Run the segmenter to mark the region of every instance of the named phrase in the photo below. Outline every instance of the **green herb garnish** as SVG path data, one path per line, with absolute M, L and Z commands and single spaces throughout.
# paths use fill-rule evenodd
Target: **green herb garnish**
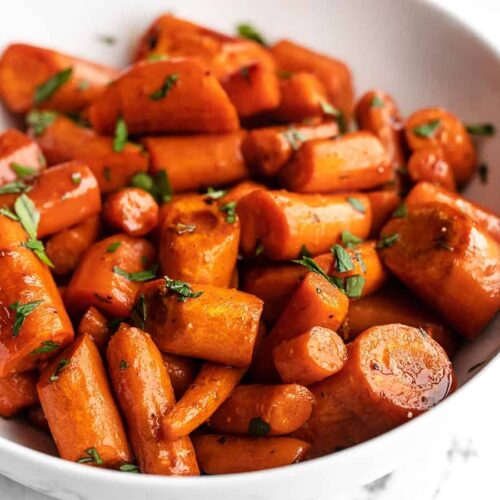
M 385 105 L 383 100 L 376 94 L 375 94 L 372 99 L 370 105 L 371 108 L 383 108 Z
M 177 280 L 172 279 L 167 276 L 165 276 L 166 287 L 170 290 L 178 295 L 177 300 L 180 302 L 185 302 L 189 298 L 196 298 L 202 295 L 204 291 L 199 291 L 195 292 L 192 290 L 191 285 L 185 282 Z
M 472 135 L 485 136 L 493 136 L 496 132 L 495 126 L 491 123 L 479 123 L 475 124 L 466 124 L 465 127 L 468 133 Z
M 9 305 L 9 309 L 15 311 L 16 314 L 12 328 L 12 334 L 15 338 L 18 336 L 26 318 L 44 301 L 42 300 L 22 304 L 18 301 L 17 301 Z
M 363 239 L 358 237 L 354 235 L 349 231 L 348 230 L 344 230 L 341 234 L 341 241 L 343 246 L 347 248 L 352 248 L 358 245 L 363 242 Z
M 162 61 L 167 60 L 170 58 L 168 56 L 164 54 L 152 53 L 147 55 L 147 60 L 151 62 Z
M 82 180 L 82 178 L 80 172 L 73 172 L 70 177 L 73 184 L 77 185 L 81 184 Z
M 122 244 L 121 241 L 116 241 L 112 243 L 106 248 L 106 252 L 109 253 L 114 253 L 121 245 Z
M 219 210 L 226 213 L 226 222 L 230 223 L 232 224 L 236 222 L 236 203 L 235 201 L 231 201 L 220 206 Z
M 22 246 L 29 249 L 33 251 L 41 261 L 49 267 L 53 268 L 54 265 L 47 255 L 45 251 L 44 245 L 42 241 L 35 239 L 30 239 L 23 243 L 22 242 Z
M 137 282 L 142 282 L 150 280 L 155 278 L 156 274 L 157 268 L 153 268 L 149 270 L 134 272 L 130 273 L 124 270 L 117 266 L 113 266 L 113 271 L 114 273 L 126 278 L 130 281 Z
M 26 120 L 27 124 L 31 127 L 33 131 L 35 136 L 41 135 L 45 130 L 48 127 L 53 123 L 58 116 L 58 113 L 53 111 L 43 111 L 33 110 L 28 113 Z
M 129 366 L 129 365 L 125 360 L 121 360 L 119 366 L 120 370 L 124 370 L 128 368 Z
M 381 249 L 388 248 L 392 246 L 398 241 L 400 237 L 398 233 L 393 233 L 395 234 L 387 235 L 382 235 L 380 240 L 377 243 L 376 248 Z
M 227 190 L 220 189 L 216 189 L 211 187 L 208 187 L 204 197 L 206 197 L 212 200 L 216 200 L 221 198 L 225 196 L 227 194 Z
M 140 472 L 138 466 L 134 464 L 130 464 L 126 463 L 128 464 L 124 464 L 119 467 L 119 470 L 123 472 L 138 473 Z
M 254 41 L 264 46 L 268 45 L 265 39 L 253 26 L 248 23 L 242 23 L 237 26 L 237 32 L 240 37 L 246 38 Z
M 97 450 L 93 447 L 94 448 L 89 448 L 85 450 L 86 457 L 81 458 L 77 460 L 77 463 L 94 463 L 98 465 L 100 465 L 104 463 Z
M 144 190 L 144 191 L 151 192 L 154 186 L 154 182 L 151 176 L 145 172 L 137 172 L 131 179 L 131 186 Z
M 17 163 L 14 162 L 10 164 L 10 168 L 15 172 L 19 180 L 20 179 L 21 179 L 35 175 L 37 173 L 37 169 L 32 167 L 27 166 Z
M 346 201 L 351 204 L 352 207 L 359 212 L 364 213 L 366 212 L 364 205 L 357 198 L 353 197 L 348 197 L 347 196 Z
M 346 293 L 349 298 L 357 298 L 361 297 L 362 293 L 366 280 L 363 276 L 357 275 L 346 277 L 345 286 Z
M 32 188 L 31 186 L 26 184 L 22 181 L 17 180 L 19 181 L 14 181 L 6 184 L 0 187 L 0 194 L 14 194 L 26 192 L 30 191 Z
M 291 126 L 286 131 L 281 134 L 287 141 L 292 149 L 292 150 L 296 151 L 299 149 L 303 142 L 308 139 L 298 130 L 295 127 Z
M 37 86 L 34 94 L 33 101 L 35 105 L 37 105 L 51 98 L 56 91 L 63 85 L 68 82 L 71 77 L 73 68 L 69 67 L 57 73 L 51 77 L 43 83 Z
M 62 370 L 67 366 L 69 365 L 70 361 L 66 359 L 61 359 L 58 363 L 55 370 L 54 371 L 50 377 L 49 380 L 51 382 L 57 381 L 59 379 L 59 375 Z
M 131 312 L 131 319 L 134 325 L 138 328 L 144 330 L 146 319 L 147 321 L 147 306 L 144 294 L 140 292 L 139 298 L 133 308 Z
M 119 152 L 123 151 L 128 140 L 128 130 L 127 125 L 125 121 L 122 117 L 119 117 L 116 122 L 113 143 L 113 152 Z
M 311 257 L 304 256 L 301 258 L 296 260 L 292 260 L 292 262 L 296 263 L 305 267 L 309 269 L 309 270 L 318 274 L 333 285 L 337 286 L 337 283 L 334 278 L 328 276 L 325 272 Z
M 0 208 L 0 214 L 3 215 L 8 218 L 15 221 L 19 221 L 19 219 L 16 214 L 15 214 L 7 207 L 2 207 L 4 208 Z
M 31 355 L 35 355 L 53 352 L 53 351 L 58 349 L 60 346 L 60 344 L 52 341 L 53 340 L 48 340 L 42 342 L 40 347 L 39 347 L 30 352 Z
M 407 207 L 405 203 L 401 203 L 393 213 L 392 216 L 394 218 L 405 218 L 407 217 L 408 211 Z
M 345 118 L 343 112 L 336 108 L 326 101 L 322 100 L 320 104 L 322 111 L 325 115 L 335 117 L 338 125 L 340 134 L 344 134 L 347 130 Z
M 344 248 L 337 244 L 330 249 L 335 259 L 336 267 L 337 271 L 341 273 L 348 272 L 354 269 L 354 265 L 350 256 Z
M 267 435 L 271 430 L 270 424 L 259 417 L 253 417 L 249 422 L 248 429 L 248 433 L 253 436 L 258 437 L 262 437 Z
M 150 100 L 156 101 L 165 98 L 176 84 L 179 78 L 179 74 L 176 73 L 169 75 L 165 78 L 163 85 L 157 90 L 149 95 Z
M 413 133 L 420 137 L 427 138 L 431 138 L 435 133 L 439 127 L 441 122 L 440 118 L 413 128 Z
M 177 235 L 181 235 L 193 233 L 196 231 L 196 225 L 192 224 L 185 224 L 181 222 L 179 222 L 175 224 L 174 229 L 175 227 L 175 232 Z
M 14 210 L 27 234 L 31 239 L 36 239 L 37 235 L 37 230 L 40 218 L 40 215 L 33 202 L 26 194 L 23 194 L 17 198 L 14 205 Z

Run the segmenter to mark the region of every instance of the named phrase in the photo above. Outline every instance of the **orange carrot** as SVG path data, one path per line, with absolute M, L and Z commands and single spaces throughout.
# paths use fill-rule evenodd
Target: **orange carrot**
M 199 363 L 190 358 L 166 353 L 162 353 L 162 358 L 168 372 L 175 395 L 176 399 L 180 399 L 190 386 L 197 376 L 199 369 Z
M 245 369 L 219 365 L 212 363 L 205 363 L 196 378 L 180 400 L 165 416 L 162 423 L 162 431 L 164 438 L 170 441 L 175 441 L 184 436 L 188 435 L 210 418 L 229 396 L 244 374 Z
M 107 352 L 108 367 L 112 384 L 122 411 L 125 417 L 132 447 L 142 473 L 169 475 L 198 475 L 199 471 L 191 441 L 187 436 L 174 442 L 168 442 L 160 438 L 160 426 L 162 417 L 175 405 L 175 398 L 168 374 L 160 353 L 148 334 L 138 329 L 122 323 L 119 329 L 110 340 Z
M 415 184 L 419 182 L 426 181 L 440 186 L 450 191 L 456 191 L 455 181 L 453 171 L 445 159 L 445 154 L 441 147 L 430 147 L 423 149 L 417 149 L 411 156 L 408 162 L 408 174 L 411 180 Z
M 296 430 L 304 424 L 310 416 L 314 400 L 310 391 L 300 385 L 294 384 L 266 385 L 241 385 L 234 389 L 231 395 L 210 419 L 209 424 L 216 432 L 239 434 L 248 434 L 258 437 L 288 434 Z
M 343 340 L 332 330 L 318 326 L 311 328 L 304 333 L 280 344 L 273 349 L 273 358 L 275 366 L 284 383 L 297 383 L 306 386 L 324 379 L 336 373 L 342 369 L 347 361 L 347 352 Z
M 395 189 L 387 189 L 383 190 L 375 191 L 365 193 L 370 202 L 372 214 L 372 226 L 370 232 L 370 237 L 377 238 L 383 226 L 402 202 L 402 198 Z
M 31 372 L 15 373 L 6 377 L 0 378 L 0 416 L 5 417 L 9 417 L 14 415 L 20 410 L 36 403 L 38 399 L 36 388 L 37 373 L 32 371 Z
M 105 316 L 95 307 L 91 306 L 87 310 L 82 317 L 78 326 L 78 335 L 88 335 L 101 352 L 105 352 L 109 340 L 111 336 L 111 332 L 108 326 L 108 322 Z

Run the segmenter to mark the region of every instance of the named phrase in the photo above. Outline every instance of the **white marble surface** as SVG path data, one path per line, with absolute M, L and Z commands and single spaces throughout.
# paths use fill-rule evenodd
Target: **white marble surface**
M 463 500 L 467 499 L 494 500 L 500 499 L 499 460 L 500 438 L 500 394 L 498 388 L 500 377 L 500 369 L 497 364 L 496 370 L 489 373 L 471 395 L 467 411 L 451 416 L 448 428 L 439 442 L 430 443 L 425 455 L 418 457 L 410 456 L 407 464 L 402 464 L 395 472 L 359 489 L 348 492 L 331 500 Z M 465 22 L 474 26 L 500 48 L 500 32 L 497 27 L 500 17 L 500 0 L 436 0 L 437 3 L 452 11 Z M 49 500 L 48 496 L 33 491 L 6 478 L 0 477 L 0 500 Z

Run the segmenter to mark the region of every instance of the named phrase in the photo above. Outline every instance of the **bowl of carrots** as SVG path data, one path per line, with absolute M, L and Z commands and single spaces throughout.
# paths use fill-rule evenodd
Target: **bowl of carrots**
M 28 1 L 8 7 L 0 35 L 0 417 L 0 473 L 59 498 L 210 498 L 318 499 L 374 479 L 394 469 L 410 450 L 428 446 L 482 377 L 498 369 L 500 288 L 500 227 L 497 172 L 489 169 L 500 153 L 495 123 L 500 102 L 500 65 L 498 52 L 429 3 L 356 1 L 208 2 L 187 1 L 175 6 L 127 0 L 119 3 L 76 2 L 66 5 Z

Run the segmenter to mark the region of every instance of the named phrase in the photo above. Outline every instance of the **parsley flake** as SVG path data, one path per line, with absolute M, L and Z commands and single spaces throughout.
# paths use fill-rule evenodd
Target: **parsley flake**
M 303 143 L 307 139 L 304 134 L 303 134 L 293 126 L 290 126 L 286 131 L 281 134 L 287 141 L 292 149 L 292 150 L 297 151 Z
M 96 448 L 92 447 L 85 450 L 86 457 L 83 457 L 77 460 L 77 463 L 94 463 L 98 465 L 100 465 L 104 463 L 98 452 Z
M 43 354 L 52 352 L 60 347 L 60 344 L 52 341 L 53 340 L 46 340 L 48 341 L 43 341 L 39 347 L 33 350 L 30 354 L 33 355 Z
M 405 218 L 407 217 L 408 211 L 407 207 L 405 203 L 401 203 L 393 213 L 392 216 L 394 218 Z
M 355 210 L 361 213 L 365 213 L 366 211 L 364 206 L 361 201 L 357 198 L 353 197 L 347 197 L 346 200 Z
M 354 265 L 350 256 L 344 248 L 337 244 L 330 249 L 335 259 L 335 263 L 337 271 L 341 273 L 352 271 L 354 269 Z
M 18 301 L 17 301 L 9 305 L 9 309 L 15 311 L 15 317 L 14 322 L 12 328 L 12 334 L 15 338 L 18 336 L 26 318 L 43 302 L 43 300 L 40 300 L 22 304 Z
M 231 201 L 220 206 L 219 210 L 226 213 L 226 222 L 232 224 L 236 222 L 236 203 L 235 201 Z
M 176 73 L 169 75 L 165 78 L 163 85 L 157 90 L 149 95 L 149 99 L 155 101 L 165 98 L 176 84 L 179 78 L 179 74 Z
M 357 298 L 361 297 L 362 293 L 366 280 L 363 276 L 358 275 L 354 275 L 346 278 L 345 286 L 346 294 L 349 298 Z
M 29 127 L 32 129 L 35 136 L 40 136 L 45 130 L 48 127 L 53 123 L 58 116 L 58 113 L 53 111 L 42 111 L 34 110 L 29 112 L 26 118 L 26 121 Z
M 472 135 L 485 136 L 491 136 L 495 135 L 496 131 L 495 126 L 491 123 L 478 123 L 476 124 L 466 124 L 465 127 L 468 133 Z
M 254 417 L 249 421 L 248 428 L 248 433 L 253 436 L 258 437 L 262 437 L 267 435 L 271 430 L 271 426 L 265 421 L 260 417 Z
M 62 370 L 67 366 L 69 365 L 70 361 L 66 359 L 62 358 L 58 363 L 54 371 L 50 377 L 49 380 L 51 382 L 57 381 L 59 379 L 59 375 Z
M 37 105 L 51 98 L 58 89 L 63 85 L 68 82 L 71 77 L 73 69 L 69 67 L 57 73 L 41 84 L 36 87 L 33 99 L 34 104 Z
M 35 168 L 24 165 L 14 162 L 10 164 L 10 168 L 14 171 L 18 179 L 23 179 L 27 177 L 31 177 L 37 173 L 37 169 Z
M 121 245 L 122 244 L 121 241 L 116 241 L 112 243 L 106 248 L 106 252 L 109 253 L 114 253 Z
M 131 281 L 136 282 L 142 282 L 150 280 L 155 278 L 157 269 L 155 268 L 148 270 L 130 273 L 117 266 L 113 266 L 113 272 Z
M 204 291 L 199 291 L 195 292 L 192 290 L 191 285 L 185 282 L 178 280 L 174 280 L 165 275 L 166 288 L 170 290 L 178 295 L 177 300 L 180 302 L 185 302 L 189 298 L 196 298 L 202 295 Z
M 253 26 L 248 23 L 242 23 L 237 26 L 237 32 L 240 37 L 246 38 L 254 41 L 264 46 L 268 45 L 264 38 Z
M 343 246 L 347 248 L 352 248 L 358 245 L 363 242 L 363 239 L 358 237 L 354 235 L 349 231 L 347 230 L 343 230 L 341 234 L 341 241 Z
M 124 149 L 128 139 L 128 130 L 127 125 L 125 121 L 122 117 L 119 117 L 116 122 L 115 126 L 115 130 L 113 142 L 113 152 L 120 152 Z
M 375 94 L 372 99 L 370 105 L 371 108 L 383 108 L 385 105 L 384 101 L 376 94 Z
M 388 248 L 392 246 L 398 241 L 400 237 L 398 233 L 393 233 L 395 234 L 387 235 L 382 235 L 380 240 L 376 243 L 376 248 L 381 249 Z
M 441 123 L 441 119 L 437 119 L 430 122 L 420 125 L 413 128 L 413 133 L 418 136 L 424 138 L 432 138 L 435 133 L 439 127 Z

